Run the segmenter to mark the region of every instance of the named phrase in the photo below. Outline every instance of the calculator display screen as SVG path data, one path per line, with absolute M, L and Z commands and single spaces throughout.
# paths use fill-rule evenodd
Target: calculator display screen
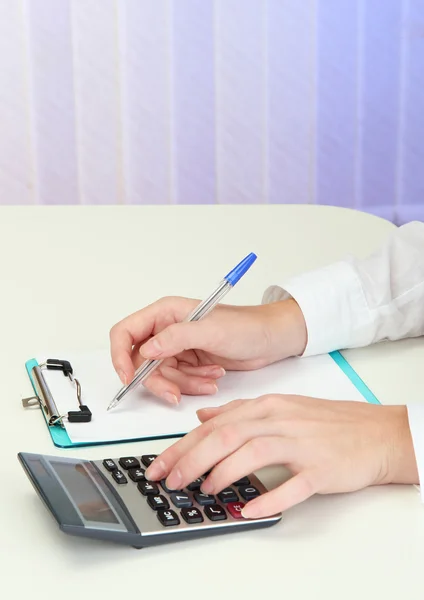
M 60 462 L 50 461 L 50 464 L 60 479 L 83 517 L 86 521 L 102 523 L 118 524 L 119 522 L 111 508 L 92 479 L 82 463 Z

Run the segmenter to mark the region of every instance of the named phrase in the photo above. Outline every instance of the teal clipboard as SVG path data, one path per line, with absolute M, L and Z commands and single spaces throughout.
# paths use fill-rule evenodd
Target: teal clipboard
M 65 428 L 57 425 L 49 425 L 44 411 L 41 410 L 54 445 L 60 448 L 70 448 L 86 446 L 105 445 L 109 445 L 113 443 L 127 443 L 139 441 L 145 441 L 157 439 L 168 439 L 182 437 L 187 433 L 174 434 L 166 436 L 155 436 L 121 440 L 117 440 L 104 442 L 81 442 L 73 443 L 70 439 Z M 375 404 L 381 404 L 377 398 L 344 357 L 337 350 L 329 354 L 330 356 L 349 379 L 368 403 Z M 37 390 L 32 372 L 35 367 L 39 366 L 37 360 L 32 359 L 26 362 L 25 366 L 35 394 L 37 395 Z

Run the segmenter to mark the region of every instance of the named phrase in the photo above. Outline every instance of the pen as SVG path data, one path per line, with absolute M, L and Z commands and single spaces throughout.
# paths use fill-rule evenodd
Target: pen
M 250 253 L 234 268 L 226 275 L 213 293 L 205 300 L 199 304 L 185 320 L 187 322 L 198 321 L 205 317 L 235 285 L 253 264 L 257 257 L 254 253 Z M 123 386 L 112 400 L 107 409 L 109 411 L 118 405 L 126 394 L 145 380 L 161 363 L 163 359 L 148 359 L 136 371 L 133 379 L 127 386 Z

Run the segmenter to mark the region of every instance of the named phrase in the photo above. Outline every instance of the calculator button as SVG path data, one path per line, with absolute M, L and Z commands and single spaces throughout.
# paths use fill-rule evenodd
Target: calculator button
M 242 519 L 243 517 L 241 513 L 242 510 L 245 505 L 241 502 L 234 502 L 226 505 L 226 507 L 231 516 L 236 519 Z
M 110 472 L 111 472 L 117 469 L 117 465 L 115 463 L 112 459 L 104 459 L 102 465 Z
M 163 525 L 165 526 L 169 526 L 178 525 L 180 522 L 179 518 L 176 513 L 172 510 L 158 510 L 157 513 L 158 518 L 162 524 Z
M 146 468 L 150 466 L 150 464 L 154 461 L 157 456 L 152 454 L 150 455 L 145 455 L 141 456 L 141 460 L 144 465 Z
M 194 493 L 194 497 L 195 501 L 199 503 L 201 505 L 206 505 L 215 504 L 216 501 L 214 496 L 212 495 L 207 494 L 199 492 L 195 492 L 197 493 Z
M 218 495 L 219 500 L 224 503 L 235 502 L 239 499 L 236 493 L 232 488 L 228 487 L 221 491 Z
M 241 486 L 246 486 L 250 485 L 250 479 L 246 476 L 245 476 L 235 482 L 234 483 L 233 485 L 238 487 Z
M 191 491 L 199 490 L 201 485 L 203 482 L 203 478 L 199 478 L 194 481 L 195 482 L 190 483 L 187 487 L 188 490 Z
M 189 495 L 183 492 L 180 493 L 176 492 L 171 494 L 170 498 L 173 504 L 178 508 L 187 507 L 191 507 L 192 503 L 191 499 Z
M 127 470 L 131 468 L 140 468 L 140 464 L 138 460 L 136 458 L 132 457 L 123 457 L 119 459 L 119 463 L 122 468 Z
M 145 470 L 141 468 L 134 468 L 128 470 L 128 474 L 131 480 L 135 482 L 141 481 L 145 481 Z
M 139 490 L 142 494 L 146 496 L 151 495 L 157 495 L 159 494 L 159 490 L 158 486 L 154 483 L 153 483 L 146 481 L 140 481 L 137 486 Z
M 148 503 L 152 509 L 157 510 L 162 509 L 166 510 L 169 509 L 169 504 L 167 500 L 164 496 L 160 495 L 148 495 L 147 500 Z
M 112 476 L 115 481 L 119 484 L 126 484 L 127 482 L 127 480 L 125 476 L 120 470 L 117 469 L 112 472 Z
M 260 493 L 255 486 L 242 486 L 238 489 L 242 497 L 246 500 L 250 500 L 260 495 Z
M 190 524 L 199 523 L 204 521 L 203 517 L 199 509 L 198 509 L 194 507 L 192 508 L 184 508 L 181 510 L 181 514 L 185 521 Z
M 204 510 L 205 513 L 208 518 L 212 521 L 218 521 L 227 519 L 227 516 L 224 508 L 217 504 L 213 504 L 215 505 L 206 506 Z
M 164 479 L 160 481 L 161 486 L 166 493 L 171 494 L 174 492 L 182 492 L 182 490 L 175 490 L 171 489 L 166 486 L 165 479 Z

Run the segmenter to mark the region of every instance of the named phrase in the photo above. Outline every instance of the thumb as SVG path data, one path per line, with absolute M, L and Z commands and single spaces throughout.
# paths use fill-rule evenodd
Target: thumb
M 186 350 L 196 349 L 209 351 L 213 351 L 216 341 L 217 336 L 216 327 L 206 320 L 204 321 L 172 324 L 160 332 L 140 347 L 139 352 L 144 358 L 155 359 L 172 357 Z

